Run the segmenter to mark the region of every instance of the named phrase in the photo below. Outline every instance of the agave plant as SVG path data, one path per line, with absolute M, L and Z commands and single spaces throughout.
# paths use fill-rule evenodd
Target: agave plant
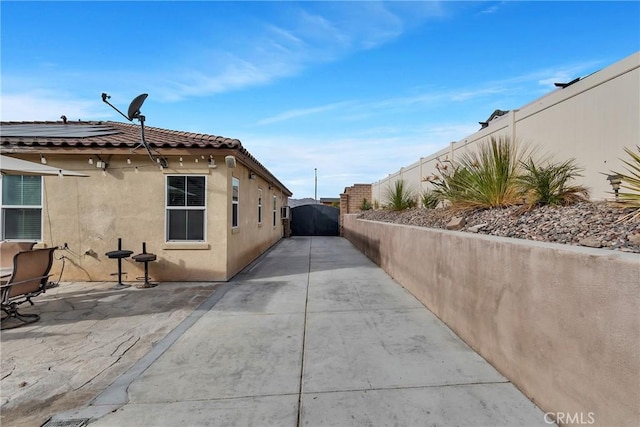
M 531 157 L 525 162 L 521 162 L 523 173 L 516 178 L 521 194 L 525 197 L 526 205 L 530 208 L 537 205 L 565 205 L 588 200 L 589 192 L 586 187 L 578 185 L 571 185 L 570 181 L 581 176 L 581 170 L 575 163 L 575 158 L 561 163 L 550 163 L 545 166 L 538 166 Z
M 387 205 L 391 210 L 400 211 L 415 207 L 416 203 L 413 193 L 407 186 L 404 180 L 395 181 L 394 186 L 387 188 L 386 194 L 387 200 Z

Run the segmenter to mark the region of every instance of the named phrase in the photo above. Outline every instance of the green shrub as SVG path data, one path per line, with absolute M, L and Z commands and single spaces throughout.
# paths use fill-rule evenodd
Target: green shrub
M 370 202 L 365 198 L 364 198 L 360 206 L 360 210 L 364 211 L 373 209 L 372 208 L 372 206 Z
M 516 182 L 516 178 L 520 169 L 520 160 L 526 155 L 529 150 L 525 148 L 521 148 L 505 137 L 491 137 L 488 143 L 480 145 L 476 151 L 464 153 L 459 161 L 455 162 L 446 161 L 437 166 L 440 174 L 435 180 L 431 181 L 436 187 L 435 192 L 443 199 L 448 200 L 453 208 L 465 210 L 470 209 L 502 207 L 518 204 L 522 200 Z
M 392 210 L 400 211 L 415 207 L 416 203 L 413 193 L 407 186 L 403 180 L 395 181 L 394 186 L 387 188 L 386 192 L 387 202 L 387 207 Z
M 424 208 L 431 209 L 436 208 L 440 201 L 440 195 L 433 190 L 429 190 L 422 193 L 421 198 L 421 203 Z
M 562 163 L 547 164 L 546 166 L 537 166 L 531 157 L 525 162 L 521 162 L 523 173 L 516 180 L 521 193 L 525 199 L 525 205 L 532 207 L 538 205 L 566 205 L 581 201 L 588 200 L 589 193 L 587 187 L 576 185 L 570 185 L 569 182 L 576 178 L 581 176 L 581 169 L 576 166 L 574 159 L 569 160 Z

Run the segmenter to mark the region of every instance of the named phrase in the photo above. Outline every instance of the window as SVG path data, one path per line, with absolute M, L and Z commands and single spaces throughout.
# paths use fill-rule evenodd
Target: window
M 42 240 L 42 178 L 38 176 L 3 175 L 2 180 L 2 239 L 29 240 Z
M 284 219 L 289 219 L 290 217 L 290 207 L 288 206 L 282 206 L 280 210 L 281 210 L 281 218 Z
M 239 196 L 239 181 L 235 176 L 232 180 L 232 227 L 238 227 L 238 218 L 239 212 L 238 214 Z
M 277 198 L 274 194 L 273 199 L 273 226 L 275 227 L 277 223 L 276 224 L 277 216 Z
M 262 189 L 258 189 L 258 224 L 262 224 Z
M 166 209 L 167 237 L 167 241 L 204 241 L 205 231 L 205 221 L 206 215 L 205 198 L 206 180 L 204 176 L 167 176 Z

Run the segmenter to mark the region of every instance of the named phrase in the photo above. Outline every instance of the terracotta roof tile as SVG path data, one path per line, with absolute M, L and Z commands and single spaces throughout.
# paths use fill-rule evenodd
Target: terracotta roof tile
M 7 131 L 0 131 L 1 146 L 59 147 L 74 147 L 78 148 L 99 147 L 111 147 L 134 148 L 140 143 L 141 138 L 140 125 L 110 121 L 100 122 L 52 122 L 41 122 L 0 122 L 0 128 Z M 218 148 L 243 149 L 241 142 L 237 139 L 227 138 L 226 137 L 170 130 L 145 126 L 145 140 L 152 148 Z M 110 134 L 98 131 L 96 135 L 80 136 L 71 136 L 73 132 L 62 136 L 42 134 L 30 136 L 28 131 L 19 136 L 5 135 L 13 126 L 45 127 L 55 129 L 55 127 L 66 128 L 73 130 L 73 126 L 86 128 L 92 126 L 100 130 L 107 130 Z
M 136 148 L 141 141 L 141 128 L 139 124 L 108 121 L 89 121 L 69 122 L 65 123 L 61 121 L 32 121 L 30 122 L 0 122 L 0 146 L 4 149 L 19 148 L 23 147 L 34 150 L 50 148 Z M 244 148 L 239 140 L 220 136 L 171 130 L 145 126 L 144 131 L 146 142 L 154 149 L 193 148 L 216 149 L 233 149 L 243 154 L 250 161 L 265 172 L 268 178 L 281 187 L 287 195 L 291 195 L 290 191 L 257 160 Z

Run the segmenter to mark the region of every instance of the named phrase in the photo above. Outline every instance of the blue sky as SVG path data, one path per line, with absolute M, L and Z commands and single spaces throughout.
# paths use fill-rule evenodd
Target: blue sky
M 109 92 L 113 104 L 124 110 L 138 93 L 150 94 L 142 109 L 148 126 L 238 138 L 248 150 L 294 192 L 294 198 L 314 197 L 314 168 L 318 168 L 318 197 L 335 197 L 353 183 L 371 183 L 474 132 L 495 109 L 515 109 L 555 89 L 553 84 L 589 75 L 640 50 L 640 2 L 453 1 L 433 2 L 216 2 L 23 2 L 1 1 L 1 120 L 58 120 L 63 113 L 71 120 L 125 120 L 101 101 L 100 93 Z

